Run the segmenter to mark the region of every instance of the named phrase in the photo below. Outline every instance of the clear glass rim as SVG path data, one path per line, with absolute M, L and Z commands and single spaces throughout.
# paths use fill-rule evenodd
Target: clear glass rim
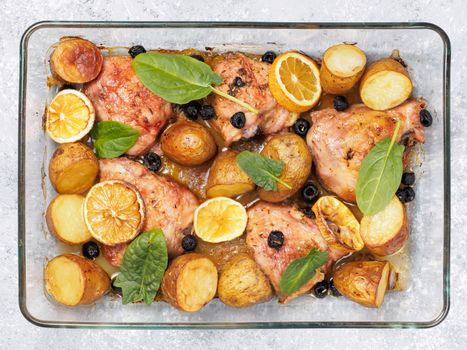
M 33 24 L 23 33 L 20 43 L 19 104 L 18 129 L 18 283 L 19 291 L 18 298 L 20 311 L 27 320 L 37 326 L 52 328 L 80 328 L 119 329 L 258 329 L 281 328 L 430 328 L 438 325 L 446 318 L 450 307 L 450 188 L 450 80 L 451 46 L 449 37 L 443 29 L 434 24 L 426 22 L 200 22 L 182 21 L 160 22 L 104 21 L 41 21 Z M 434 31 L 441 37 L 444 46 L 443 59 L 443 144 L 444 162 L 443 166 L 444 184 L 444 219 L 443 252 L 443 307 L 440 313 L 431 321 L 416 322 L 365 322 L 316 322 L 236 322 L 232 323 L 226 322 L 209 323 L 205 322 L 189 323 L 185 322 L 165 323 L 65 322 L 42 320 L 36 318 L 30 314 L 26 304 L 25 237 L 25 131 L 26 120 L 25 109 L 27 74 L 27 63 L 28 57 L 27 44 L 32 34 L 38 30 L 52 27 L 69 28 L 97 28 L 101 27 L 110 28 L 224 28 L 283 29 L 424 29 Z

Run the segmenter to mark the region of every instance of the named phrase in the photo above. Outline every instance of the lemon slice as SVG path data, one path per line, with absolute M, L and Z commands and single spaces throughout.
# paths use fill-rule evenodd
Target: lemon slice
M 320 98 L 322 90 L 320 82 L 319 68 L 315 62 L 310 58 L 302 54 L 295 52 L 288 52 L 278 56 L 273 63 L 269 75 L 269 87 L 272 94 L 278 103 L 290 111 L 299 113 L 309 110 L 317 104 Z
M 247 223 L 247 214 L 245 209 L 242 204 L 232 199 L 225 197 L 215 197 L 203 203 L 195 210 L 194 217 L 194 230 L 197 236 L 204 241 L 214 243 L 229 241 L 242 235 L 245 230 Z
M 111 180 L 98 183 L 91 188 L 86 197 L 83 208 L 85 221 L 89 231 L 94 239 L 106 245 L 114 245 L 130 241 L 136 237 L 139 233 L 143 224 L 145 215 L 145 208 L 143 200 L 139 192 L 132 186 L 126 182 L 115 180 Z
M 66 89 L 59 92 L 52 100 L 47 109 L 46 120 L 46 132 L 56 143 L 66 143 L 78 141 L 82 138 L 90 131 L 93 126 L 95 118 L 95 114 L 94 109 L 89 99 L 82 93 L 76 90 L 70 89 Z

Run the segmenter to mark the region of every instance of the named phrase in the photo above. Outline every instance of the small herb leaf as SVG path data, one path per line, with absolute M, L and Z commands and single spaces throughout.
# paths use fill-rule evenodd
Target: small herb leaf
M 276 191 L 278 182 L 285 186 L 286 188 L 291 189 L 291 186 L 279 178 L 284 167 L 284 162 L 280 160 L 275 160 L 250 151 L 243 151 L 236 156 L 236 162 L 245 173 L 251 178 L 254 183 L 268 191 Z
M 327 262 L 328 256 L 328 252 L 323 252 L 313 248 L 307 256 L 295 260 L 290 263 L 282 275 L 280 282 L 280 289 L 283 294 L 292 294 L 302 287 L 315 276 L 317 269 Z
M 138 138 L 139 134 L 138 130 L 127 125 L 116 121 L 103 121 L 96 124 L 92 130 L 91 135 L 93 139 L 97 157 L 102 158 L 114 158 L 123 154 L 135 144 Z
M 141 234 L 126 248 L 121 267 L 121 271 L 114 282 L 115 286 L 122 288 L 122 301 L 124 305 L 131 302 L 143 301 L 148 305 L 153 302 L 163 277 L 163 275 L 168 263 L 168 256 L 165 238 L 161 229 L 155 229 Z
M 400 121 L 398 121 L 392 139 L 386 138 L 376 144 L 365 157 L 361 163 L 356 186 L 356 198 L 359 209 L 366 215 L 373 215 L 384 209 L 390 202 L 400 185 L 403 172 L 403 165 L 402 160 L 405 147 L 395 142 L 400 125 Z
M 137 56 L 132 62 L 132 66 L 136 74 L 146 87 L 150 89 L 155 94 L 172 103 L 184 104 L 194 100 L 200 99 L 212 92 L 211 84 L 219 85 L 224 80 L 217 74 L 206 64 L 189 56 L 173 54 L 153 53 L 144 53 Z

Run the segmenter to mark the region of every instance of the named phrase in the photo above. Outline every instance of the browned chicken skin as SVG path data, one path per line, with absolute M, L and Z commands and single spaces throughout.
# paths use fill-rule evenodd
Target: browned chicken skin
M 426 104 L 421 100 L 410 100 L 393 109 L 385 111 L 374 111 L 363 105 L 354 105 L 343 112 L 339 112 L 332 108 L 312 112 L 311 117 L 313 124 L 307 135 L 307 142 L 311 150 L 317 173 L 324 186 L 341 198 L 350 202 L 355 202 L 355 188 L 361 162 L 375 144 L 386 137 L 391 137 L 394 131 L 397 120 L 402 121 L 396 141 L 408 145 L 424 142 L 424 129 L 420 122 L 419 113 Z
M 101 72 L 95 80 L 85 85 L 84 91 L 91 101 L 96 111 L 97 122 L 110 120 L 122 122 L 137 129 L 140 134 L 136 144 L 126 154 L 133 155 L 141 155 L 148 151 L 154 143 L 158 134 L 172 113 L 171 104 L 154 94 L 141 83 L 135 74 L 131 66 L 131 56 L 113 56 L 105 57 Z
M 166 239 L 169 256 L 172 257 L 179 255 L 183 252 L 181 241 L 184 235 L 182 232 L 192 224 L 194 211 L 198 204 L 197 198 L 189 190 L 174 182 L 162 176 L 159 176 L 149 171 L 142 165 L 126 158 L 118 158 L 114 159 L 103 159 L 99 160 L 101 181 L 113 179 L 125 181 L 133 185 L 138 189 L 142 196 L 146 207 L 146 218 L 143 230 L 146 231 L 155 228 L 162 228 Z M 118 252 L 112 251 L 109 256 L 119 256 Z M 121 245 L 121 249 L 125 249 L 126 245 Z
M 241 100 L 258 109 L 259 114 L 252 113 L 235 103 L 215 94 L 211 95 L 212 103 L 216 113 L 216 117 L 211 124 L 222 134 L 226 147 L 242 138 L 252 138 L 259 130 L 264 134 L 269 134 L 277 132 L 293 124 L 297 118 L 297 114 L 288 111 L 279 105 L 270 92 L 268 85 L 268 72 L 270 68 L 269 64 L 252 59 L 240 53 L 227 53 L 223 59 L 214 64 L 213 70 L 224 78 L 224 82 L 216 88 Z M 241 130 L 232 126 L 230 119 L 237 112 L 245 112 L 246 124 Z
M 257 263 L 270 280 L 279 298 L 280 302 L 285 303 L 290 300 L 309 291 L 316 283 L 324 279 L 324 274 L 319 268 L 313 278 L 297 291 L 291 295 L 285 295 L 281 293 L 279 285 L 283 273 L 288 265 L 294 260 L 302 257 L 308 254 L 312 248 L 316 248 L 322 251 L 327 251 L 328 247 L 327 243 L 321 235 L 315 223 L 296 208 L 291 206 L 282 206 L 264 202 L 260 202 L 248 210 L 247 238 L 246 239 L 247 244 L 253 253 L 254 258 Z M 279 249 L 275 249 L 268 246 L 268 236 L 272 230 L 277 230 L 282 232 L 284 236 L 284 245 Z

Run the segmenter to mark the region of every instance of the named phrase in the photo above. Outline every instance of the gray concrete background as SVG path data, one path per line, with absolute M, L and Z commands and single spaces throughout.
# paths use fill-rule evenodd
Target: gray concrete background
M 0 91 L 1 127 L 0 150 L 0 216 L 2 220 L 0 251 L 0 349 L 146 349 L 176 349 L 180 348 L 201 349 L 249 348 L 262 349 L 328 349 L 419 349 L 467 349 L 467 314 L 465 265 L 467 267 L 467 251 L 465 198 L 467 194 L 467 163 L 464 159 L 467 152 L 466 124 L 467 102 L 466 86 L 467 70 L 467 4 L 465 0 L 426 1 L 420 0 L 354 1 L 309 0 L 255 1 L 251 0 L 197 1 L 156 1 L 128 0 L 124 2 L 99 0 L 70 1 L 66 0 L 3 0 L 0 4 L 0 76 L 3 87 Z M 177 20 L 276 21 L 428 21 L 441 26 L 449 35 L 452 45 L 452 170 L 452 225 L 451 310 L 446 320 L 435 328 L 423 330 L 367 330 L 363 329 L 291 330 L 161 331 L 116 331 L 43 329 L 31 325 L 20 314 L 17 301 L 17 140 L 18 52 L 20 36 L 29 25 L 38 20 L 141 20 L 154 21 Z

